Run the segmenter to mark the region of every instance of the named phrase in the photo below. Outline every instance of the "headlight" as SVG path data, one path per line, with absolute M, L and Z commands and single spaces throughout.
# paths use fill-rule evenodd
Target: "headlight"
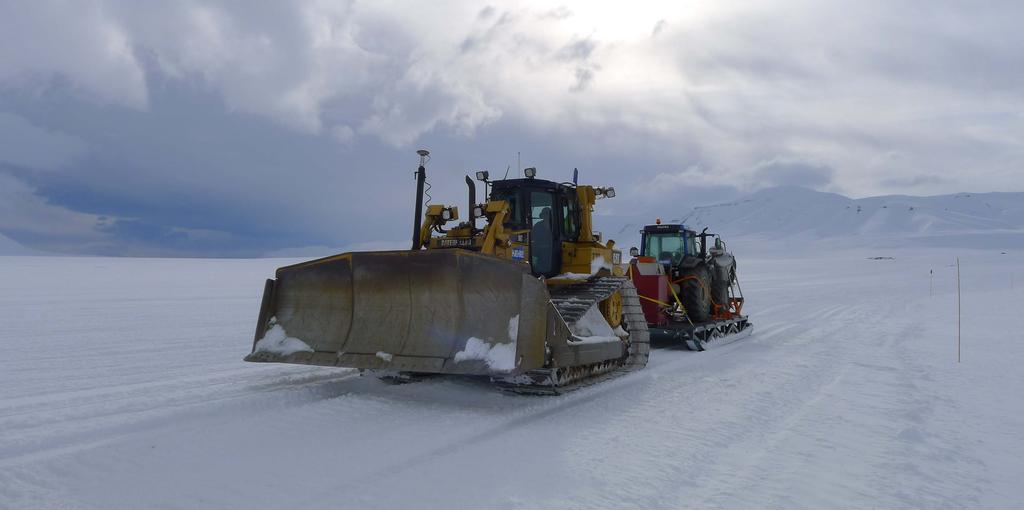
M 487 180 L 489 176 L 489 172 L 485 171 L 478 171 L 477 170 L 476 175 L 477 180 L 483 181 Z
M 615 189 L 613 188 L 608 188 L 605 192 L 605 196 L 609 198 L 611 198 L 615 197 Z
M 475 218 L 479 218 L 484 216 L 484 211 L 483 207 L 479 206 L 475 206 L 473 210 L 473 214 Z
M 451 220 L 452 216 L 452 214 L 451 210 L 446 208 L 442 210 L 441 214 L 441 218 L 446 221 Z
M 524 175 L 528 178 L 534 178 L 536 175 L 536 168 L 534 167 L 529 167 L 525 169 L 524 170 Z
M 635 257 L 634 258 L 639 256 L 639 251 L 637 247 L 632 247 L 629 252 L 631 257 Z

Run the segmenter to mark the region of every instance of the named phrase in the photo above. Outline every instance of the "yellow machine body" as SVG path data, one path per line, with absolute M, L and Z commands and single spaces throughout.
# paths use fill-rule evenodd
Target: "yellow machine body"
M 617 286 L 630 284 L 624 275 L 621 254 L 592 231 L 592 210 L 598 196 L 614 196 L 614 191 L 588 186 L 571 186 L 530 179 L 490 183 L 497 191 L 483 204 L 472 203 L 475 190 L 471 187 L 470 219 L 445 230 L 446 225 L 460 219 L 457 207 L 427 206 L 421 224 L 416 225 L 412 250 L 345 253 L 277 269 L 274 279 L 267 281 L 252 351 L 246 361 L 298 363 L 403 372 L 483 375 L 510 377 L 544 368 L 598 367 L 629 356 L 628 336 L 585 341 L 573 331 L 573 324 L 585 312 L 571 307 L 591 298 L 611 327 L 622 333 L 626 308 Z M 519 188 L 550 194 L 566 212 L 558 220 L 576 236 L 556 243 L 551 254 L 559 263 L 544 274 L 536 272 L 537 260 L 531 250 L 539 219 L 521 211 Z M 539 214 L 554 219 L 553 206 Z M 486 221 L 482 228 L 475 227 L 477 218 Z M 646 324 L 642 322 L 643 336 L 646 343 Z

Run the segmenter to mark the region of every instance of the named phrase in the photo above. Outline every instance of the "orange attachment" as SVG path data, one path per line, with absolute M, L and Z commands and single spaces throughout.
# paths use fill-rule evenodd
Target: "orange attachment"
M 741 315 L 744 299 L 741 297 L 734 297 L 729 299 L 729 306 L 725 307 L 717 304 L 713 304 L 713 311 L 712 318 L 716 320 L 726 320 Z
M 655 257 L 646 256 L 642 256 L 637 258 L 637 261 L 641 263 L 652 263 L 656 262 L 656 261 Z
M 740 297 L 731 297 L 728 304 L 720 304 L 715 302 L 710 290 L 704 282 L 692 275 L 690 275 L 670 282 L 674 285 L 686 280 L 697 280 L 711 298 L 712 308 L 711 318 L 715 320 L 726 320 L 741 315 L 744 298 Z
M 694 280 L 698 282 L 711 299 L 712 303 L 715 304 L 709 288 L 708 287 L 705 282 L 696 277 L 692 275 L 689 275 L 670 282 L 673 284 L 677 284 L 683 281 L 688 280 Z

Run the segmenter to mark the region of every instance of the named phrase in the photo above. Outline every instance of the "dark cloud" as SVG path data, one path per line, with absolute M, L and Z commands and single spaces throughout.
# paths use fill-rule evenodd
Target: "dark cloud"
M 570 87 L 570 91 L 575 92 L 579 92 L 585 90 L 588 85 L 593 81 L 594 75 L 594 71 L 590 69 L 582 67 L 578 67 L 575 72 L 576 76 L 576 83 Z
M 86 144 L 81 140 L 58 131 L 52 131 L 40 128 L 22 117 L 8 113 L 0 112 L 0 163 L 39 170 L 53 170 L 73 164 L 75 160 L 81 158 L 87 150 Z
M 948 180 L 936 175 L 916 175 L 914 176 L 892 178 L 883 180 L 882 184 L 896 188 L 914 188 L 929 185 L 936 185 L 944 183 Z
M 832 184 L 835 173 L 834 169 L 824 165 L 812 164 L 805 162 L 773 159 L 756 165 L 752 175 L 757 187 L 788 186 L 800 186 L 820 190 Z
M 667 20 L 661 18 L 655 25 L 651 32 L 651 36 L 654 37 L 658 36 L 667 26 Z
M 577 63 L 574 71 L 575 79 L 573 85 L 569 87 L 569 92 L 581 92 L 587 88 L 591 83 L 599 66 L 595 64 L 591 61 L 593 53 L 597 47 L 597 43 L 590 38 L 586 38 L 573 41 L 567 44 L 557 51 L 554 56 L 557 60 L 567 62 L 573 62 Z
M 164 226 L 151 223 L 142 220 L 118 219 L 112 223 L 100 222 L 97 227 L 100 232 L 108 233 L 127 241 L 139 241 L 172 247 L 176 245 L 181 245 L 188 241 L 189 237 L 185 232 Z
M 546 19 L 563 20 L 572 16 L 572 12 L 567 6 L 558 6 L 558 7 L 541 12 L 536 16 L 540 19 Z
M 556 54 L 556 58 L 565 61 L 584 61 L 590 58 L 596 47 L 596 43 L 592 40 L 590 38 L 573 41 L 561 48 Z

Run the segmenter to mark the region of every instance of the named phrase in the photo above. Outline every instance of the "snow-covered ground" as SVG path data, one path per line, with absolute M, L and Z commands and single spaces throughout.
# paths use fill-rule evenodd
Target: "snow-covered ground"
M 796 258 L 756 258 L 734 245 L 755 331 L 752 337 L 703 353 L 659 348 L 644 371 L 559 397 L 516 397 L 471 380 L 437 379 L 397 386 L 339 369 L 245 363 L 265 278 L 286 261 L 0 257 L 0 508 L 581 508 L 1018 508 L 1024 497 L 1024 369 L 1024 338 L 1018 316 L 1024 308 L 1024 256 L 962 249 L 963 303 L 963 363 L 956 364 L 953 252 L 933 250 L 819 251 L 809 246 Z M 929 270 L 934 270 L 934 295 L 929 297 Z

